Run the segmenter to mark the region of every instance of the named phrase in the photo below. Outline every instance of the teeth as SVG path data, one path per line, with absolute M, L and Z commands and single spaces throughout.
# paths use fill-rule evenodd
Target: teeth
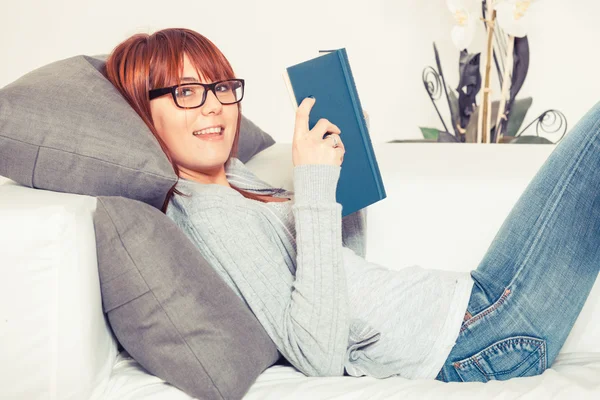
M 210 128 L 197 131 L 194 131 L 193 134 L 195 135 L 214 134 L 221 134 L 223 129 L 224 128 L 218 127 L 213 127 L 215 128 Z

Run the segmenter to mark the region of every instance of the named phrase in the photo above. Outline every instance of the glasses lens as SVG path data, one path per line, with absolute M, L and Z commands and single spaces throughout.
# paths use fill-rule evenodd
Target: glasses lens
M 182 85 L 176 88 L 176 99 L 179 106 L 182 107 L 191 108 L 199 106 L 201 104 L 205 90 L 203 86 L 199 85 L 191 85 Z
M 229 80 L 219 83 L 215 88 L 215 92 L 219 101 L 223 104 L 233 104 L 238 102 L 242 99 L 243 95 L 243 86 L 241 80 Z

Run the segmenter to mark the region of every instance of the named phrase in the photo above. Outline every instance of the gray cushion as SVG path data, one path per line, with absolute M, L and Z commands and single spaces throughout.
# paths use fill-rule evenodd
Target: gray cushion
M 244 303 L 223 281 L 202 257 L 193 244 L 173 222 L 158 210 L 140 202 L 118 197 L 99 197 L 94 218 L 103 306 L 116 336 L 124 348 L 148 371 L 199 399 L 238 399 L 244 395 L 260 373 L 278 360 L 277 349 L 260 324 Z
M 47 65 L 31 72 L 0 90 L 0 174 L 26 186 L 48 190 L 89 195 L 122 196 L 142 201 L 161 208 L 167 192 L 177 180 L 172 168 L 157 142 L 141 119 L 100 71 L 104 64 L 104 57 L 77 56 Z M 238 158 L 244 162 L 260 151 L 273 144 L 273 138 L 242 116 Z
M 242 118 L 240 124 L 240 137 L 238 147 L 238 159 L 245 163 L 258 153 L 274 144 L 275 143 L 274 139 L 246 117 L 242 115 Z

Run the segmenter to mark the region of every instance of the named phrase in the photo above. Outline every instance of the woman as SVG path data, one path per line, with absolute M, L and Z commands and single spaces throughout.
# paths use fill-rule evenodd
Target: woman
M 151 35 L 135 35 L 116 47 L 106 63 L 107 75 L 155 134 L 180 179 L 167 199 L 166 212 L 188 235 L 199 250 L 234 291 L 247 303 L 285 358 L 306 375 L 322 376 L 341 375 L 385 377 L 399 375 L 408 378 L 435 378 L 445 381 L 482 381 L 540 374 L 552 364 L 586 300 L 600 267 L 600 172 L 600 105 L 591 111 L 554 151 L 514 207 L 478 268 L 470 274 L 444 272 L 413 267 L 392 271 L 364 260 L 364 211 L 341 219 L 341 207 L 334 198 L 344 153 L 343 135 L 333 123 L 322 119 L 310 130 L 307 118 L 316 99 L 306 98 L 298 108 L 293 139 L 294 193 L 271 187 L 254 176 L 236 157 L 244 82 L 236 77 L 224 55 L 207 38 L 187 29 L 167 29 Z

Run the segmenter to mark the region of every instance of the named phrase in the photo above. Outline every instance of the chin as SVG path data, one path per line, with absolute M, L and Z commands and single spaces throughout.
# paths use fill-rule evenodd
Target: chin
M 229 153 L 225 154 L 226 155 L 216 157 L 206 158 L 203 159 L 201 164 L 196 164 L 196 170 L 201 171 L 208 171 L 220 168 L 226 163 L 229 157 Z

